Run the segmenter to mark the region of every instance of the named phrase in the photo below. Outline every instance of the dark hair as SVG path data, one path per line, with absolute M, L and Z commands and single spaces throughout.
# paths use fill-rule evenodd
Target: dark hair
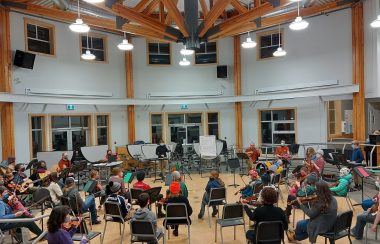
M 264 205 L 272 205 L 276 203 L 278 199 L 278 194 L 276 190 L 271 187 L 264 187 L 262 190 L 261 194 L 262 200 Z
M 17 164 L 16 163 L 15 170 L 16 171 L 18 171 L 22 168 L 23 164 L 21 163 Z
M 316 183 L 316 194 L 318 198 L 318 201 L 317 201 L 321 206 L 321 212 L 326 212 L 330 206 L 333 196 L 327 183 L 322 181 Z
M 42 168 L 47 169 L 46 168 L 46 162 L 44 160 L 40 160 L 37 165 L 37 168 Z M 43 167 L 42 166 L 42 164 L 45 164 L 45 166 Z
M 57 172 L 53 172 L 49 175 L 51 176 L 49 177 L 52 182 L 57 182 L 58 180 L 58 173 Z
M 53 233 L 59 230 L 64 222 L 66 217 L 70 212 L 70 208 L 69 207 L 64 205 L 65 206 L 58 206 L 53 209 L 51 213 L 47 223 L 48 227 L 48 231 L 51 233 Z
M 271 178 L 268 172 L 267 172 L 261 176 L 261 180 L 264 185 L 268 185 L 270 183 L 271 179 Z
M 142 208 L 146 206 L 147 206 L 149 199 L 149 194 L 145 193 L 141 193 L 138 197 L 137 199 L 138 203 L 138 205 Z
M 139 181 L 143 181 L 145 178 L 145 172 L 143 171 L 138 171 L 136 175 L 137 180 Z
M 0 186 L 0 194 L 1 194 L 8 189 L 4 186 Z

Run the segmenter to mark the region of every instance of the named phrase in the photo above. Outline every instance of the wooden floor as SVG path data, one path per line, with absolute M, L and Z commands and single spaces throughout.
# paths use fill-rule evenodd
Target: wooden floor
M 199 212 L 201 201 L 205 186 L 209 176 L 204 175 L 205 178 L 201 178 L 199 174 L 191 174 L 192 179 L 191 181 L 187 176 L 185 181 L 189 191 L 189 200 L 193 209 L 191 231 L 191 243 L 199 244 L 210 243 L 214 243 L 215 231 L 215 218 L 213 218 L 211 229 L 208 225 L 207 211 L 203 220 L 198 220 L 197 216 Z M 104 243 L 120 243 L 120 238 L 123 238 L 122 243 L 130 243 L 130 233 L 129 226 L 127 223 L 124 237 L 119 236 L 119 228 L 118 224 L 109 222 L 107 226 L 106 234 Z M 236 240 L 233 239 L 233 227 L 223 229 L 224 244 L 233 243 L 246 243 L 245 234 L 242 226 L 236 227 Z M 179 237 L 174 237 L 171 232 L 170 239 L 166 243 L 187 243 L 188 239 L 186 227 L 180 225 L 179 232 Z M 227 201 L 231 203 L 238 201 L 238 196 L 233 196 L 237 189 L 233 187 L 227 187 Z M 338 198 L 338 212 L 348 210 L 348 207 L 344 198 Z M 233 174 L 222 174 L 221 177 L 226 184 L 226 186 L 233 183 Z M 153 184 L 152 178 L 147 178 L 145 181 L 153 186 L 163 186 L 163 193 L 166 189 L 163 184 L 158 182 Z M 104 225 L 104 221 L 99 225 L 93 226 L 93 230 L 103 232 Z M 296 221 L 302 219 L 303 215 L 300 210 L 296 210 Z M 347 237 L 335 242 L 343 244 L 349 243 Z M 285 188 L 282 184 L 281 188 L 286 203 L 286 198 L 287 194 Z M 236 181 L 237 184 L 244 185 L 241 179 L 237 174 Z M 356 215 L 362 211 L 360 207 L 356 207 L 354 215 Z M 285 209 L 285 204 L 287 204 L 280 201 L 279 206 Z M 158 225 L 162 228 L 162 219 L 158 219 Z M 100 243 L 99 238 L 97 238 L 90 243 Z M 317 243 L 324 243 L 324 239 L 318 238 Z M 218 243 L 221 243 L 219 229 L 218 227 Z M 103 219 L 103 211 L 99 211 L 98 214 Z M 364 241 L 356 241 L 353 237 L 354 243 L 364 243 Z M 248 177 L 244 176 L 244 181 L 248 182 Z M 246 219 L 246 227 L 248 230 L 248 219 Z M 368 243 L 380 243 L 373 240 Z M 354 216 L 353 225 L 355 224 L 356 219 Z M 309 243 L 308 241 L 298 242 L 301 243 Z M 286 243 L 288 243 L 287 239 L 285 238 Z

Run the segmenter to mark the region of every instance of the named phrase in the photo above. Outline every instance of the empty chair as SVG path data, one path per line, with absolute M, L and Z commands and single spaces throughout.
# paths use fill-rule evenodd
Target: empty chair
M 338 214 L 333 228 L 331 231 L 325 233 L 319 234 L 320 236 L 325 237 L 325 244 L 327 243 L 327 239 L 329 239 L 331 244 L 335 243 L 335 240 L 337 240 L 347 236 L 349 240 L 349 243 L 351 244 L 350 232 L 353 214 L 353 210 L 351 210 Z
M 103 233 L 103 237 L 101 241 L 101 243 L 103 243 L 105 236 L 107 224 L 107 222 L 114 222 L 119 223 L 119 229 L 121 237 L 120 239 L 120 243 L 122 244 L 125 228 L 125 224 L 126 220 L 123 216 L 122 212 L 120 208 L 120 204 L 117 202 L 110 202 L 106 201 L 104 204 L 105 218 L 104 216 L 105 222 Z M 123 225 L 123 229 L 121 232 L 121 225 Z
M 166 215 L 164 221 L 164 225 L 166 229 L 167 227 L 171 225 L 187 225 L 188 229 L 188 243 L 190 244 L 190 226 L 191 224 L 187 210 L 186 204 L 184 203 L 168 203 L 166 207 Z M 170 239 L 170 230 L 168 229 L 168 239 Z
M 226 203 L 226 189 L 223 187 L 219 188 L 212 188 L 210 189 L 210 193 L 209 200 L 207 204 L 207 210 L 209 223 L 210 229 L 211 227 L 211 218 L 209 210 L 210 207 L 215 206 L 218 208 L 218 218 L 219 216 L 219 206 L 221 205 L 225 205 Z
M 245 226 L 244 215 L 243 206 L 244 205 L 235 203 L 236 204 L 227 204 L 223 206 L 223 211 L 222 218 L 216 220 L 215 233 L 215 242 L 217 242 L 217 229 L 219 223 L 220 228 L 221 240 L 223 244 L 223 237 L 222 228 L 225 227 L 234 227 L 234 240 L 236 240 L 236 226 L 241 225 L 243 225 L 244 229 L 244 234 L 245 232 Z
M 138 242 L 154 242 L 158 243 L 161 238 L 163 239 L 163 243 L 165 244 L 166 243 L 165 234 L 164 232 L 158 232 L 156 231 L 152 222 L 147 220 L 131 220 L 130 222 L 131 242 L 131 243 Z
M 284 230 L 283 223 L 280 221 L 263 221 L 258 224 L 256 231 L 256 244 L 266 243 L 270 242 L 271 243 L 281 243 L 285 244 L 284 239 Z

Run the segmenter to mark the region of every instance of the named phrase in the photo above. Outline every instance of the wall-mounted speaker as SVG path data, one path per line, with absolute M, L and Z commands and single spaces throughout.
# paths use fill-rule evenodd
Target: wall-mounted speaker
M 217 78 L 228 78 L 228 69 L 226 65 L 218 65 L 217 68 Z
M 13 64 L 16 66 L 29 69 L 33 69 L 34 65 L 35 58 L 35 54 L 30 53 L 18 50 L 16 50 L 16 51 Z

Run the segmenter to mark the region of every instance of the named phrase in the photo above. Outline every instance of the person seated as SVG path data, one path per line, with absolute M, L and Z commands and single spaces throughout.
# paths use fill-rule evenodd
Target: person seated
M 25 172 L 25 168 L 24 164 L 17 164 L 15 167 L 15 171 L 14 178 L 13 180 L 15 184 L 19 184 L 23 183 L 26 179 L 28 179 L 27 175 L 23 172 Z
M 47 176 L 50 172 L 48 171 L 47 170 L 46 162 L 42 160 L 38 162 L 36 167 L 33 171 L 35 172 L 29 177 L 32 181 L 36 181 L 34 184 L 35 187 L 38 187 L 42 185 L 42 183 L 41 181 L 37 181 L 35 180 L 42 179 Z
M 119 160 L 119 158 L 117 154 L 112 152 L 112 150 L 110 149 L 108 149 L 105 156 L 104 156 L 103 160 L 109 162 L 110 160 L 112 161 L 117 160 L 115 161 Z M 115 160 L 112 160 L 113 159 Z
M 11 222 L 9 223 L 0 223 L 0 229 L 3 231 L 14 229 L 16 229 L 16 237 L 20 242 L 21 243 L 23 242 L 21 228 L 26 228 L 28 229 L 38 237 L 38 236 L 42 234 L 42 230 L 39 228 L 35 222 Z M 21 217 L 25 214 L 25 211 L 18 211 L 14 212 L 10 206 L 3 201 L 3 199 L 0 199 L 0 219 L 15 219 Z
M 6 174 L 5 175 L 5 185 L 7 189 L 11 191 L 15 191 L 17 186 L 17 185 L 14 181 L 14 175 L 12 173 L 8 173 Z
M 281 174 L 283 170 L 283 161 L 279 158 L 278 158 L 276 154 L 275 159 L 272 163 L 271 165 L 272 165 L 276 166 L 276 170 L 274 172 L 277 174 Z
M 99 180 L 99 171 L 95 170 L 91 170 L 90 175 L 90 180 L 94 181 L 96 184 L 92 192 L 95 195 L 93 196 L 99 197 L 100 195 L 100 202 L 98 206 L 99 211 L 100 210 L 102 206 L 106 199 L 106 193 L 101 184 Z
M 168 199 L 167 198 L 167 203 L 185 203 L 187 209 L 187 213 L 189 218 L 190 223 L 191 223 L 190 216 L 191 216 L 193 211 L 187 198 L 186 198 L 180 194 L 181 189 L 180 188 L 180 183 L 178 182 L 172 182 L 174 183 L 170 185 L 170 195 Z M 174 236 L 178 236 L 178 225 L 174 225 L 173 228 L 174 228 L 173 233 Z M 166 218 L 163 223 L 163 225 L 166 227 L 164 228 L 168 228 L 166 224 Z
M 198 216 L 199 219 L 202 219 L 205 211 L 205 207 L 208 203 L 211 189 L 216 188 L 225 187 L 225 185 L 223 181 L 219 178 L 219 172 L 215 170 L 212 170 L 210 173 L 210 177 L 205 189 L 205 192 L 202 199 L 201 208 L 199 213 Z M 212 217 L 215 217 L 218 213 L 216 206 L 212 206 L 213 210 L 212 215 Z
M 112 170 L 112 174 L 109 179 L 108 181 L 111 182 L 111 181 L 120 183 L 121 187 L 121 194 L 130 202 L 132 202 L 130 195 L 130 194 L 127 190 L 125 186 L 124 177 L 123 179 L 124 174 L 123 173 L 122 168 L 118 167 L 114 167 Z
M 75 203 L 76 203 L 76 207 L 79 212 L 85 212 L 90 211 L 91 215 L 91 221 L 92 225 L 100 224 L 102 222 L 97 219 L 97 211 L 95 203 L 95 199 L 93 195 L 90 195 L 86 197 L 85 201 L 82 199 L 76 187 L 75 186 L 74 178 L 70 177 L 68 177 L 65 182 L 65 185 L 63 189 L 63 197 L 65 197 L 69 198 L 70 202 Z
M 8 173 L 13 173 L 15 170 L 16 162 L 16 158 L 14 156 L 10 156 L 10 158 L 9 156 L 7 160 L 8 162 Z
M 322 149 L 318 149 L 320 150 L 317 150 L 316 155 L 316 159 L 314 161 L 317 166 L 319 169 L 319 171 L 320 175 L 321 175 L 324 169 L 326 162 L 324 158 L 324 151 Z
M 62 155 L 62 157 L 58 163 L 58 172 L 62 171 L 67 168 L 71 168 L 72 167 L 72 163 L 71 162 L 68 158 L 68 154 L 67 152 L 63 152 Z
M 248 230 L 246 233 L 246 237 L 249 243 L 256 244 L 256 239 L 257 227 L 260 222 L 267 221 L 281 221 L 283 224 L 284 230 L 288 230 L 288 222 L 284 213 L 282 209 L 273 205 L 278 202 L 277 191 L 270 187 L 264 187 L 261 193 L 262 201 L 262 205 L 258 207 L 254 210 L 247 205 L 243 205 L 244 209 L 248 216 L 250 220 L 255 222 L 253 229 Z
M 311 160 L 315 161 L 316 159 L 316 153 L 314 148 L 312 147 L 308 147 L 306 150 L 305 161 L 311 161 Z
M 130 210 L 131 208 L 131 204 L 126 201 L 124 197 L 125 196 L 120 195 L 121 191 L 121 185 L 120 183 L 111 181 L 106 187 L 106 193 L 108 196 L 105 202 L 115 202 L 119 204 L 123 219 L 124 217 L 124 220 Z
M 260 149 L 256 148 L 255 143 L 253 142 L 251 142 L 249 147 L 245 150 L 245 152 L 249 158 L 250 161 L 247 162 L 248 166 L 249 164 L 249 168 L 248 170 L 252 169 L 254 163 L 255 164 L 259 158 L 261 154 L 261 153 Z
M 352 152 L 351 159 L 346 161 L 348 162 L 354 165 L 354 166 L 361 165 L 364 159 L 364 156 L 359 145 L 359 143 L 357 140 L 353 140 L 355 141 L 352 141 L 352 147 L 353 151 Z M 355 189 L 360 189 L 361 185 L 361 180 L 357 173 L 354 171 L 353 170 L 352 174 L 355 185 Z
M 309 238 L 310 243 L 316 243 L 316 241 L 318 234 L 325 233 L 331 230 L 335 223 L 337 215 L 337 201 L 333 196 L 326 182 L 321 181 L 316 183 L 316 199 L 311 202 L 311 208 L 303 204 L 301 198 L 297 196 L 297 201 L 300 206 L 302 210 L 310 219 L 306 219 L 298 221 L 296 225 L 295 234 L 296 240 L 299 241 Z
M 12 209 L 13 213 L 15 213 L 19 211 L 22 211 L 23 213 L 23 217 L 32 218 L 34 217 L 21 202 L 14 193 L 10 192 L 8 189 L 3 186 L 0 186 L 0 195 L 3 202 L 5 203 Z
M 145 177 L 145 172 L 143 171 L 138 171 L 136 175 L 137 180 L 138 181 L 133 184 L 133 188 L 135 188 L 145 190 L 151 189 L 151 186 L 150 185 L 145 183 L 144 181 Z
M 82 220 L 81 218 L 72 218 L 69 214 L 71 209 L 67 206 L 56 206 L 52 211 L 50 215 L 47 223 L 48 229 L 47 237 L 48 243 L 63 244 L 73 244 L 72 236 L 76 233 L 79 225 Z M 79 244 L 83 244 L 87 243 L 86 235 L 83 235 L 82 239 Z
M 152 222 L 155 232 L 156 236 L 162 235 L 160 234 L 163 233 L 162 229 L 157 226 L 157 219 L 155 214 L 151 211 L 150 211 L 148 207 L 149 203 L 149 194 L 145 193 L 141 193 L 138 197 L 137 201 L 140 208 L 135 211 L 132 217 L 133 220 L 147 220 L 151 222 Z M 148 242 L 148 244 L 155 244 L 158 242 Z
M 368 210 L 370 208 L 375 204 L 378 203 L 379 199 L 378 198 L 378 194 L 376 193 L 377 194 L 373 197 L 368 199 L 363 200 L 361 205 L 364 211 Z M 380 177 L 377 177 L 377 180 L 375 181 L 375 185 L 378 191 L 380 191 Z
M 350 183 L 352 178 L 352 174 L 351 174 L 349 169 L 345 167 L 344 167 L 340 169 L 339 175 L 340 177 L 338 181 L 330 187 L 330 191 L 331 190 L 333 195 L 337 196 L 341 196 L 345 197 L 346 196 L 348 191 L 348 187 Z
M 245 200 L 246 199 L 249 201 L 252 196 L 254 192 L 255 187 L 257 184 L 261 184 L 261 182 L 258 177 L 258 173 L 254 170 L 252 168 L 249 172 L 250 179 L 251 179 L 249 183 L 244 187 L 240 188 L 239 191 L 234 194 L 237 195 L 240 191 L 241 195 L 241 199 Z
M 171 175 L 172 177 L 172 183 L 170 184 L 173 184 L 173 182 L 178 182 L 180 183 L 181 195 L 185 197 L 186 198 L 188 198 L 188 190 L 186 185 L 184 181 L 182 181 L 181 175 L 179 171 L 173 171 Z
M 281 145 L 277 147 L 276 147 L 275 151 L 275 155 L 280 158 L 280 159 L 285 160 L 288 162 L 290 161 L 291 157 L 288 146 L 287 147 L 284 140 L 281 140 Z
M 59 179 L 58 180 L 58 175 L 56 172 L 52 172 L 48 178 L 48 179 L 46 182 L 46 186 L 45 188 L 49 190 L 50 196 L 52 201 L 55 206 L 57 206 L 61 204 L 61 198 L 63 195 L 62 189 L 58 183 Z

